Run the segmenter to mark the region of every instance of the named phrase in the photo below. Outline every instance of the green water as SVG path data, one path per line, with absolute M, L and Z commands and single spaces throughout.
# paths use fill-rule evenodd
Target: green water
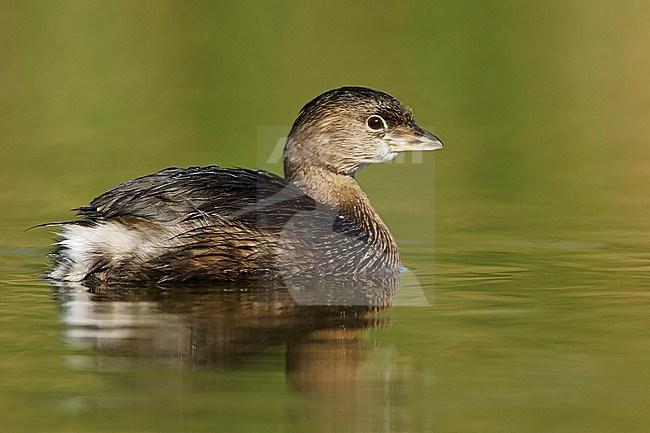
M 473 1 L 316 3 L 280 2 L 168 2 L 0 1 L 0 415 L 3 432 L 313 432 L 645 432 L 650 430 L 650 290 L 650 33 L 647 1 L 582 1 L 557 2 Z M 413 107 L 418 122 L 439 135 L 447 147 L 441 151 L 369 168 L 358 179 L 400 243 L 403 262 L 410 270 L 392 308 L 366 315 L 334 315 L 293 305 L 288 292 L 241 293 L 215 290 L 88 293 L 78 288 L 57 292 L 36 276 L 45 271 L 53 237 L 48 229 L 23 230 L 38 223 L 69 219 L 70 210 L 120 182 L 166 167 L 215 164 L 281 170 L 273 153 L 302 105 L 322 91 L 346 84 L 360 84 L 387 91 Z

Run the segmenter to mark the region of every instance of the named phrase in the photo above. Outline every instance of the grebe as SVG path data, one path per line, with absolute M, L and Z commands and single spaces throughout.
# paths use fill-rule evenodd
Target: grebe
M 443 145 L 436 136 L 416 125 L 411 110 L 388 94 L 363 87 L 342 87 L 321 94 L 303 107 L 288 136 L 283 154 L 285 178 L 260 170 L 209 167 L 170 168 L 122 184 L 97 197 L 90 204 L 77 208 L 80 220 L 54 224 L 61 227 L 58 249 L 52 253 L 54 264 L 47 277 L 59 281 L 146 282 L 197 282 L 277 279 L 298 276 L 317 277 L 321 276 L 397 272 L 401 265 L 396 242 L 355 179 L 356 172 L 370 164 L 389 161 L 402 152 L 440 149 Z

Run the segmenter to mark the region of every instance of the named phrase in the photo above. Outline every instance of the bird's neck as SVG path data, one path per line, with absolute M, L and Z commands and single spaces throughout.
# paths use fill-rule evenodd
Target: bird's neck
M 381 218 L 371 205 L 370 201 L 353 176 L 334 172 L 319 166 L 303 166 L 295 170 L 285 166 L 286 178 L 297 186 L 304 192 L 317 201 L 337 209 L 339 213 L 352 218 L 361 226 L 365 228 L 371 241 L 376 243 L 386 250 L 390 257 L 394 257 L 394 265 L 399 265 L 399 260 L 396 243 L 389 230 Z
M 287 179 L 297 186 L 304 192 L 319 202 L 341 210 L 345 210 L 356 204 L 360 204 L 371 209 L 369 200 L 356 181 L 353 176 L 334 172 L 323 167 L 314 165 L 303 165 L 298 168 L 294 169 L 285 168 L 285 175 Z

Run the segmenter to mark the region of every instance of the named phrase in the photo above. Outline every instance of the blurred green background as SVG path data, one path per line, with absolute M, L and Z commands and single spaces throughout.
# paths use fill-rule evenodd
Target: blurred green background
M 0 412 L 4 431 L 484 431 L 649 431 L 650 323 L 648 319 L 650 268 L 650 3 L 641 0 L 487 1 L 341 2 L 246 1 L 0 1 L 0 312 Z M 366 169 L 358 179 L 400 243 L 404 264 L 412 269 L 431 306 L 388 310 L 389 326 L 366 333 L 363 339 L 371 347 L 359 377 L 370 383 L 351 392 L 355 416 L 341 409 L 341 397 L 305 396 L 286 387 L 282 357 L 267 359 L 255 368 L 189 371 L 111 364 L 109 354 L 71 344 L 47 285 L 35 277 L 45 270 L 52 236 L 47 229 L 23 231 L 34 224 L 71 218 L 70 210 L 118 183 L 167 167 L 212 164 L 282 170 L 269 156 L 303 104 L 327 89 L 349 84 L 369 86 L 390 93 L 414 109 L 417 122 L 436 133 L 446 145 L 442 151 Z M 91 368 L 69 360 L 92 359 Z

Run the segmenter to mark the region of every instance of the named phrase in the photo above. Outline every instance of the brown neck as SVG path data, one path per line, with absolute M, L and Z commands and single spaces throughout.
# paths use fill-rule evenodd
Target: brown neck
M 384 249 L 395 265 L 399 265 L 399 261 L 396 243 L 388 228 L 374 209 L 367 196 L 358 184 L 353 176 L 334 172 L 319 166 L 305 166 L 295 169 L 285 164 L 285 177 L 318 202 L 326 204 L 339 210 L 339 213 L 352 217 L 361 226 L 366 228 L 369 238 Z
M 319 202 L 323 203 L 341 210 L 345 210 L 356 203 L 361 203 L 365 204 L 372 209 L 368 199 L 357 183 L 353 176 L 334 172 L 323 167 L 314 165 L 302 165 L 295 169 L 285 162 L 285 175 L 286 179 L 297 185 L 300 189 Z

